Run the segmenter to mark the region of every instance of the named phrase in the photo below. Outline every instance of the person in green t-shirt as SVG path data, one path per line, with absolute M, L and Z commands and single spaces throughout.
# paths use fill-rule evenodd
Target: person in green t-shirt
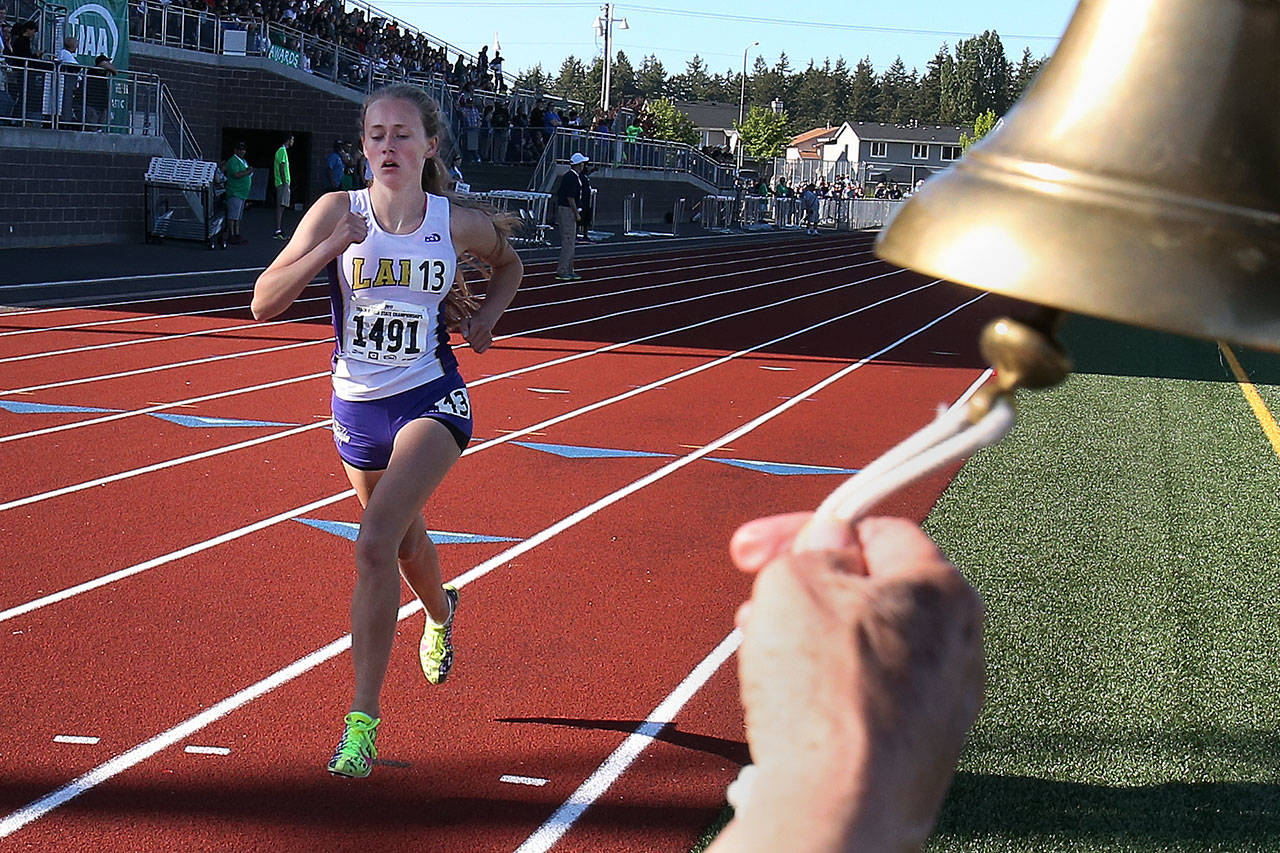
M 275 153 L 272 170 L 273 182 L 276 193 L 276 229 L 273 237 L 278 240 L 285 241 L 289 239 L 282 231 L 284 210 L 291 205 L 291 177 L 288 150 L 294 143 L 294 136 L 290 133 L 283 141 L 280 147 Z
M 240 141 L 235 144 L 233 153 L 224 166 L 224 171 L 227 177 L 226 188 L 227 223 L 228 243 L 232 245 L 242 245 L 248 242 L 240 233 L 240 226 L 245 203 L 249 196 L 252 180 L 252 169 L 245 158 L 247 149 L 245 141 Z
M 633 143 L 638 140 L 643 129 L 634 123 L 633 124 L 629 124 L 625 131 L 626 137 L 626 141 Z

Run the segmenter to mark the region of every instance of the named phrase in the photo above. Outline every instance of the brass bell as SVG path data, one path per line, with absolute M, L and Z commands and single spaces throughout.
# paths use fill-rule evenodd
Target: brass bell
M 948 171 L 930 178 L 902 209 L 877 241 L 877 252 L 888 261 L 933 276 L 1066 310 L 1157 329 L 1280 350 L 1280 45 L 1280 3 L 1251 0 L 1082 0 L 1051 62 L 1002 124 Z

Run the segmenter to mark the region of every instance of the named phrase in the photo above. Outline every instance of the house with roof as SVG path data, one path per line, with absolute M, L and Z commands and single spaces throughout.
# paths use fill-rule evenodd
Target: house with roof
M 787 146 L 785 158 L 775 160 L 775 173 L 786 176 L 791 182 L 825 179 L 830 180 L 839 175 L 851 176 L 864 185 L 883 181 L 912 184 L 948 167 L 960 157 L 960 127 L 916 125 L 898 125 L 864 122 L 844 122 L 838 127 L 816 128 L 794 137 Z
M 727 153 L 735 153 L 739 134 L 735 128 L 739 115 L 739 105 L 710 101 L 681 101 L 672 103 L 674 107 L 688 116 L 692 121 L 699 136 L 697 147 L 706 147 L 721 148 Z

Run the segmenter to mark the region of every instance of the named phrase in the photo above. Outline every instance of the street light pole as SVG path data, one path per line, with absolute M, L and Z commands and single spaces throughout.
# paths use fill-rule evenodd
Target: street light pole
M 751 47 L 758 46 L 760 42 L 756 41 L 744 48 L 743 55 L 743 68 L 741 82 L 740 104 L 738 126 L 737 151 L 737 168 L 740 173 L 743 163 L 743 151 L 742 128 L 744 120 L 745 102 L 745 91 L 747 60 L 747 54 Z
M 603 7 L 603 15 L 596 19 L 597 34 L 602 35 L 604 40 L 604 53 L 602 71 L 602 78 L 601 107 L 606 113 L 609 109 L 611 98 L 612 34 L 613 24 L 618 24 L 620 29 L 629 29 L 626 18 L 613 18 L 613 4 L 607 3 Z

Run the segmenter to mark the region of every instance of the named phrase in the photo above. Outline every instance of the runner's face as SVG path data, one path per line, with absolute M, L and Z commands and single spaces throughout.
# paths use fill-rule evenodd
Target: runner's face
M 435 156 L 438 148 L 438 137 L 426 137 L 418 105 L 406 100 L 385 98 L 372 103 L 366 112 L 362 144 L 376 181 L 392 188 L 403 186 L 419 186 L 424 164 L 428 158 Z

